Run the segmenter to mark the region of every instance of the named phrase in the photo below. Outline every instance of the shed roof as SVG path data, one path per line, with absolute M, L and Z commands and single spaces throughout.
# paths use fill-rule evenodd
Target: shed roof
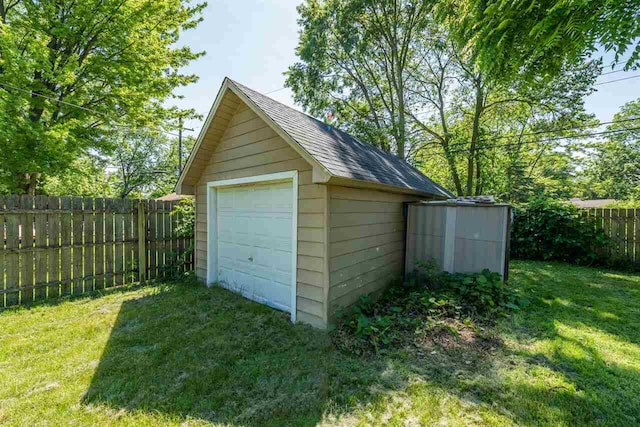
M 173 192 L 168 194 L 167 194 L 155 199 L 157 201 L 177 201 L 190 198 L 193 197 L 189 195 L 179 194 Z
M 405 189 L 439 198 L 448 198 L 453 196 L 448 191 L 434 182 L 408 163 L 385 151 L 361 141 L 345 132 L 274 100 L 226 77 L 222 89 L 231 90 L 253 110 L 269 119 L 271 125 L 276 127 L 288 137 L 290 143 L 297 145 L 308 156 L 303 156 L 320 165 L 330 177 L 334 177 L 380 184 L 401 189 Z M 178 188 L 189 168 L 189 161 L 178 183 Z M 191 157 L 197 154 L 198 144 L 195 145 Z M 207 122 L 211 122 L 211 114 L 216 114 L 213 107 Z M 221 90 L 218 97 L 224 96 L 225 90 Z M 206 131 L 206 123 L 199 140 Z

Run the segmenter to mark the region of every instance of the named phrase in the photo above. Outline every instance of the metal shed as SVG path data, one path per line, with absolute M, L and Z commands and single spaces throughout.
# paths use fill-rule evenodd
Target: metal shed
M 477 272 L 486 269 L 502 274 L 504 280 L 508 277 L 510 225 L 510 205 L 493 202 L 491 198 L 460 198 L 443 201 L 419 202 L 408 204 L 407 216 L 406 250 L 405 269 L 407 273 L 413 271 L 417 262 L 433 259 L 442 270 L 450 272 Z

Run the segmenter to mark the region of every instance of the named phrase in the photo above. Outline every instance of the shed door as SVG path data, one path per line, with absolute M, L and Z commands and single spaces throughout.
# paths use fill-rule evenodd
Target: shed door
M 293 269 L 292 245 L 293 195 L 292 181 L 275 183 L 246 185 L 236 187 L 218 188 L 217 193 L 218 279 L 222 286 L 240 293 L 248 298 L 285 311 L 291 312 L 291 289 Z

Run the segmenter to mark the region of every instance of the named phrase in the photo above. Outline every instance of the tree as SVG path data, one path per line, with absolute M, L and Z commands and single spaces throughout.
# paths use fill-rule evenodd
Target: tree
M 429 10 L 429 3 L 415 0 L 326 0 L 309 0 L 298 8 L 302 30 L 297 51 L 300 61 L 289 68 L 286 85 L 293 89 L 295 100 L 316 116 L 324 116 L 330 107 L 334 108 L 341 124 L 355 135 L 404 159 L 408 136 L 405 109 L 407 73 L 414 37 L 422 28 Z
M 42 182 L 40 191 L 45 195 L 66 196 L 99 197 L 115 197 L 115 192 L 114 177 L 108 173 L 108 160 L 96 155 L 88 155 L 79 158 L 73 161 L 69 168 L 58 175 L 47 175 Z
M 523 73 L 508 81 L 497 78 L 478 66 L 467 51 L 461 49 L 447 31 L 414 3 L 399 1 L 368 2 L 360 1 L 309 0 L 299 8 L 302 30 L 298 48 L 299 62 L 290 67 L 287 82 L 300 102 L 313 114 L 320 116 L 331 106 L 336 110 L 339 126 L 372 144 L 391 151 L 417 166 L 459 195 L 477 195 L 490 191 L 510 197 L 524 194 L 519 184 L 533 188 L 536 178 L 550 178 L 554 185 L 571 177 L 572 161 L 557 152 L 558 143 L 549 143 L 542 137 L 532 138 L 529 134 L 557 128 L 577 127 L 589 119 L 584 111 L 582 98 L 589 93 L 601 66 L 596 62 L 567 64 L 553 81 Z M 400 70 L 393 73 L 393 50 L 384 35 L 387 31 L 402 35 L 396 51 L 403 52 Z M 563 171 L 542 171 L 540 159 L 552 159 Z
M 197 76 L 182 74 L 179 70 L 200 55 L 189 48 L 175 46 L 181 31 L 195 27 L 200 21 L 204 3 L 191 6 L 184 0 L 91 0 L 78 2 L 73 0 L 0 0 L 0 148 L 5 160 L 0 167 L 0 180 L 10 191 L 34 193 L 38 185 L 47 176 L 59 175 L 77 159 L 93 150 L 107 149 L 112 141 L 107 135 L 117 129 L 156 127 L 167 117 L 167 110 L 163 105 L 176 88 L 195 81 Z
M 607 131 L 611 132 L 602 139 L 594 144 L 594 151 L 588 161 L 585 173 L 588 187 L 596 197 L 622 199 L 640 199 L 640 98 L 622 106 L 620 110 L 614 117 L 614 123 L 608 126 Z
M 550 78 L 558 73 L 566 63 L 579 63 L 586 56 L 592 53 L 600 46 L 616 53 L 616 62 L 620 61 L 623 55 L 628 54 L 626 68 L 637 68 L 640 64 L 640 2 L 632 0 L 581 1 L 549 0 L 523 1 L 481 0 L 449 0 L 439 3 L 436 9 L 437 15 L 447 23 L 460 45 L 465 46 L 473 52 L 473 57 L 484 71 L 497 74 L 508 80 L 524 68 L 528 68 L 531 74 L 539 76 L 546 75 Z
M 546 176 L 566 180 L 572 162 L 560 154 L 558 137 L 579 133 L 582 125 L 591 118 L 585 113 L 582 98 L 588 94 L 599 71 L 599 64 L 594 62 L 568 67 L 552 82 L 523 78 L 505 82 L 487 74 L 457 51 L 454 43 L 448 43 L 445 34 L 441 42 L 430 44 L 424 43 L 420 60 L 413 71 L 412 98 L 408 112 L 417 131 L 423 136 L 412 150 L 429 175 L 433 169 L 446 168 L 450 176 L 444 178 L 459 195 L 479 195 L 488 191 L 510 199 L 523 191 L 525 186 L 530 188 L 537 177 Z M 562 168 L 562 172 L 548 170 L 540 174 L 541 160 L 552 160 Z M 444 164 L 434 157 L 442 154 Z M 558 129 L 568 129 L 564 132 L 554 132 Z
M 158 165 L 158 169 L 167 173 L 157 174 L 154 175 L 154 180 L 149 186 L 149 197 L 156 198 L 173 192 L 176 183 L 179 176 L 179 171 L 178 166 L 179 162 L 178 157 L 178 141 L 176 138 L 168 139 L 168 144 L 163 147 L 161 155 L 161 160 Z M 183 149 L 182 167 L 184 167 L 187 157 L 187 153 L 190 153 L 197 139 L 189 136 L 183 138 Z
M 161 169 L 165 164 L 165 155 L 168 144 L 167 138 L 163 134 L 140 131 L 132 133 L 126 132 L 117 132 L 110 136 L 116 148 L 112 157 L 112 166 L 117 177 L 115 185 L 117 197 L 124 198 L 132 196 L 140 197 L 149 191 L 160 175 L 173 175 L 173 171 Z

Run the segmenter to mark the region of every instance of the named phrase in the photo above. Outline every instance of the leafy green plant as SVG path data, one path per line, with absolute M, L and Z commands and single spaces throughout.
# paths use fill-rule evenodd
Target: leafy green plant
M 181 199 L 177 205 L 175 205 L 170 215 L 177 216 L 176 234 L 179 237 L 189 238 L 194 236 L 195 226 L 195 210 L 194 201 L 191 199 Z
M 504 314 L 510 310 L 519 310 L 522 303 L 517 294 L 501 280 L 501 276 L 497 273 L 484 269 L 481 273 L 465 274 L 461 274 L 457 273 L 449 276 L 450 287 L 464 305 L 465 312 L 486 315 L 486 314 L 499 316 Z
M 570 204 L 546 198 L 535 198 L 530 201 L 515 208 L 515 217 L 511 237 L 511 253 L 514 258 L 548 260 L 559 260 L 579 264 L 591 264 L 597 261 L 599 256 L 597 250 L 606 247 L 609 243 L 609 239 L 602 231 L 595 228 L 591 219 L 581 216 L 576 207 Z
M 433 261 L 422 261 L 417 263 L 415 270 L 407 275 L 406 280 L 394 283 L 375 301 L 368 295 L 361 296 L 358 302 L 347 308 L 340 309 L 336 314 L 339 321 L 334 331 L 334 341 L 338 347 L 350 353 L 361 354 L 371 351 L 380 353 L 393 346 L 398 346 L 414 339 L 418 335 L 437 330 L 450 329 L 450 323 L 457 324 L 468 327 L 476 322 L 491 322 L 499 317 L 504 316 L 526 304 L 512 288 L 502 281 L 500 275 L 486 270 L 479 273 L 466 274 L 441 272 Z

